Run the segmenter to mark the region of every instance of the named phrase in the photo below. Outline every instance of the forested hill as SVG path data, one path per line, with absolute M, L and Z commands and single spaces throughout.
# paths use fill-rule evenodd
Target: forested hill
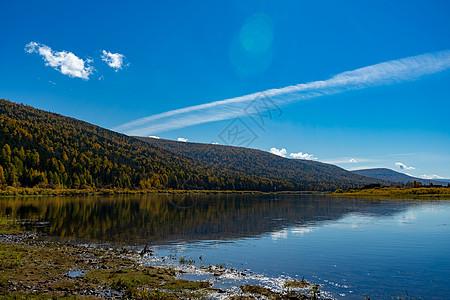
M 148 144 L 134 138 L 105 129 L 82 121 L 0 99 L 0 186 L 33 187 L 83 188 L 87 187 L 102 188 L 165 189 L 179 189 L 194 186 L 200 189 L 276 190 L 282 190 L 298 188 L 286 182 L 266 180 L 227 170 L 215 170 L 203 162 L 176 154 Z
M 188 143 L 179 143 L 160 140 L 159 144 L 147 142 L 121 134 L 78 120 L 0 99 L 0 188 L 7 186 L 23 187 L 92 188 L 169 189 L 250 190 L 267 191 L 300 190 L 315 190 L 320 191 L 359 186 L 380 181 L 348 172 L 335 166 L 314 162 L 289 160 L 260 151 L 248 149 Z
M 284 180 L 288 181 L 304 190 L 333 190 L 337 188 L 357 187 L 369 184 L 377 183 L 390 184 L 385 180 L 375 179 L 352 173 L 334 165 L 309 160 L 289 159 L 281 157 L 259 150 L 245 148 L 211 144 L 181 142 L 161 139 L 136 137 L 152 145 L 180 154 L 197 159 L 203 162 L 216 166 L 216 169 L 226 168 L 233 171 L 242 172 L 256 176 L 273 180 Z

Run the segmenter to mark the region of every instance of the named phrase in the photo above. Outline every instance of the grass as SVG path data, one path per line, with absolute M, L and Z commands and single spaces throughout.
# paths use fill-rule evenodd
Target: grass
M 308 292 L 309 294 L 298 293 L 294 291 L 290 291 L 286 293 L 278 293 L 271 290 L 270 289 L 255 285 L 244 285 L 240 287 L 240 288 L 244 295 L 234 296 L 230 298 L 234 300 L 249 299 L 258 299 L 283 300 L 292 300 L 296 299 L 301 300 L 307 300 L 316 299 L 320 295 L 317 291 L 318 291 L 318 285 L 317 288 L 316 295 L 312 293 L 314 292 L 310 289 Z
M 166 190 L 144 189 L 121 189 L 115 188 L 111 189 L 101 188 L 72 189 L 56 188 L 41 188 L 35 187 L 31 188 L 27 187 L 20 187 L 4 186 L 0 188 L 0 197 L 17 196 L 77 196 L 100 195 L 109 195 L 124 194 L 133 195 L 142 194 L 161 193 L 178 194 L 182 193 L 195 194 L 266 194 L 316 194 L 319 192 L 301 191 L 266 192 L 256 191 L 246 191 L 224 190 L 178 190 L 170 189 Z
M 8 234 L 6 235 L 16 234 L 20 233 L 22 230 L 21 226 L 16 222 L 13 220 L 9 219 L 6 217 L 0 217 L 0 234 Z
M 361 196 L 382 197 L 399 198 L 403 197 L 422 198 L 446 198 L 450 199 L 450 188 L 442 187 L 420 187 L 416 188 L 408 187 L 379 187 L 381 188 L 361 189 L 352 189 L 345 191 L 339 190 L 327 195 L 334 196 Z
M 310 283 L 306 282 L 303 278 L 301 281 L 291 280 L 293 281 L 288 281 L 285 283 L 285 287 L 287 288 L 296 289 L 302 289 L 310 286 Z
M 240 287 L 240 288 L 243 293 L 250 294 L 258 296 L 263 296 L 269 298 L 276 298 L 278 295 L 279 294 L 272 291 L 269 289 L 255 285 L 244 285 Z

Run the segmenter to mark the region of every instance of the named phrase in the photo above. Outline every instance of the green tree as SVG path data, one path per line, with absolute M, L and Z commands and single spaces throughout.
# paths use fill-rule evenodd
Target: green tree
M 9 145 L 7 144 L 5 144 L 2 150 L 2 159 L 5 164 L 6 166 L 6 164 L 11 162 L 11 149 Z
M 3 168 L 0 164 L 0 185 L 3 184 L 7 183 L 6 182 L 6 181 Z

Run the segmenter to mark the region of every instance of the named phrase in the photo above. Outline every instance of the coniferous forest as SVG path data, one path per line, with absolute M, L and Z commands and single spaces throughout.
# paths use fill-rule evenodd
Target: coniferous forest
M 7 100 L 0 100 L 0 186 L 53 188 L 70 189 L 96 188 L 149 190 L 176 189 L 272 191 L 311 190 L 332 190 L 373 183 L 377 180 L 351 173 L 337 167 L 320 163 L 293 161 L 282 159 L 287 165 L 277 163 L 281 158 L 268 154 L 269 160 L 258 164 L 259 157 L 249 158 L 250 152 L 243 154 L 247 162 L 254 161 L 256 166 L 248 169 L 236 167 L 230 160 L 236 152 L 231 150 L 228 154 L 224 145 L 214 158 L 205 159 L 191 152 L 185 155 L 176 148 L 170 149 L 121 134 L 75 119 L 37 109 L 26 105 L 13 103 Z M 271 156 L 278 167 L 269 166 Z M 206 146 L 201 146 L 203 154 Z M 297 164 L 292 170 L 292 163 Z

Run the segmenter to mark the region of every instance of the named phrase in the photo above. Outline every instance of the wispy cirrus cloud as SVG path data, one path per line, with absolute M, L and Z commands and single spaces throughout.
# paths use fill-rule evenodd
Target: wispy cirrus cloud
M 89 65 L 93 61 L 91 59 L 87 59 L 83 60 L 71 52 L 65 51 L 64 50 L 59 52 L 52 50 L 49 46 L 35 42 L 29 42 L 25 47 L 25 51 L 29 53 L 37 53 L 41 55 L 47 66 L 53 67 L 56 70 L 65 75 L 72 77 L 81 78 L 88 81 L 90 75 L 93 73 L 94 69 L 93 67 Z
M 413 170 L 416 168 L 414 167 L 405 165 L 405 164 L 400 162 L 396 162 L 395 165 L 401 169 L 404 170 Z
M 423 174 L 418 177 L 420 177 L 424 179 L 444 179 L 444 177 L 434 174 Z
M 270 98 L 277 106 L 283 106 L 295 102 L 322 96 L 340 93 L 352 90 L 361 89 L 374 86 L 387 85 L 416 79 L 423 75 L 432 74 L 450 68 L 450 49 L 439 52 L 431 53 L 385 62 L 338 74 L 327 80 L 300 84 L 277 89 L 272 89 L 248 95 L 173 110 L 139 119 L 121 125 L 113 129 L 131 135 L 140 135 L 144 136 L 156 133 L 194 125 L 239 117 L 246 115 L 245 108 L 249 103 L 263 95 Z
M 367 158 L 363 158 L 359 157 L 355 158 L 349 157 L 342 157 L 340 158 L 327 159 L 323 160 L 323 162 L 331 164 L 354 164 L 359 163 L 374 162 L 379 161 L 379 159 L 375 159 L 371 158 L 372 159 Z

